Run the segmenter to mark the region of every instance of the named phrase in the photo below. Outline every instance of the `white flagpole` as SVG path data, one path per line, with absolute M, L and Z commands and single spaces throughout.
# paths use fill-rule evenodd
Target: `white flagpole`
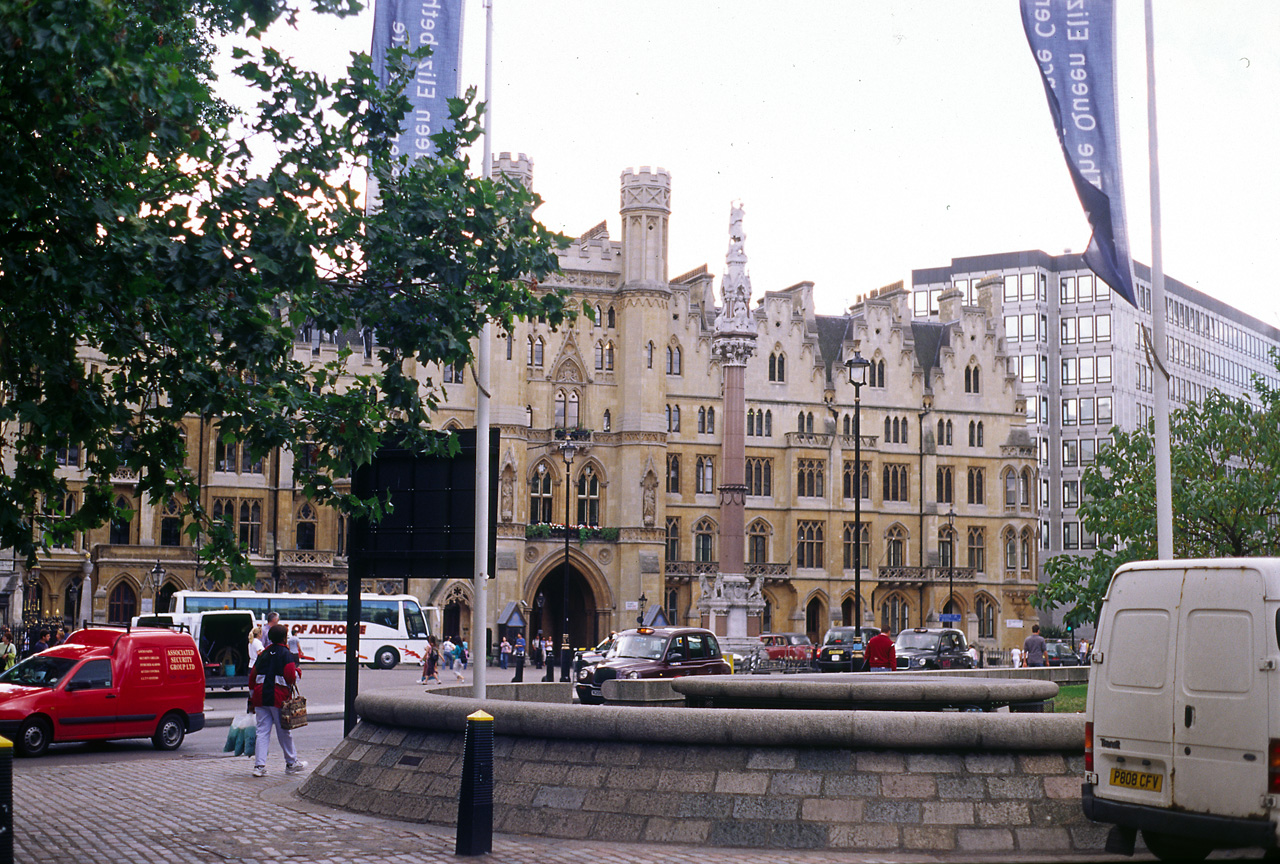
M 478 699 L 486 698 L 487 659 L 488 579 L 487 569 L 489 526 L 490 350 L 492 324 L 486 319 L 480 333 L 476 361 L 476 496 L 474 553 L 475 557 L 475 571 L 471 650 L 474 657 L 478 658 L 473 664 L 473 696 Z M 486 16 L 485 55 L 485 105 L 482 168 L 485 177 L 491 177 L 491 129 L 492 107 L 491 67 L 492 59 L 492 0 L 483 0 Z
M 1162 254 L 1154 59 L 1153 8 L 1152 0 L 1145 0 L 1145 31 L 1146 49 L 1152 255 L 1151 272 L 1153 349 L 1157 362 L 1153 371 L 1154 393 L 1154 434 L 1157 535 L 1157 557 L 1163 561 L 1174 558 L 1171 488 L 1171 450 L 1169 408 L 1169 380 L 1167 374 L 1166 306 Z

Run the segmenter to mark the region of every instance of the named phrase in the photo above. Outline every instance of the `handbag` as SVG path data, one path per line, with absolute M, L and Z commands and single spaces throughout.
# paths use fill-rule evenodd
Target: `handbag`
M 299 694 L 295 688 L 290 698 L 284 701 L 280 708 L 280 720 L 282 728 L 286 730 L 293 730 L 307 725 L 307 702 L 305 697 Z

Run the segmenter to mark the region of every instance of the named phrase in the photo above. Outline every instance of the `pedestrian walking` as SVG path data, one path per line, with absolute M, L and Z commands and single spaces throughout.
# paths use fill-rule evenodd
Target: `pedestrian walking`
M 441 644 L 440 649 L 441 656 L 446 668 L 452 670 L 456 661 L 456 645 L 447 635 Z
M 512 647 L 505 636 L 502 636 L 499 648 L 499 662 L 500 668 L 504 670 L 508 669 L 509 659 Z
M 440 660 L 440 652 L 437 637 L 429 635 L 427 652 L 423 662 L 424 670 L 419 683 L 424 684 L 441 683 L 438 673 L 438 668 Z
M 1023 664 L 1022 662 L 1023 658 L 1021 648 L 1015 647 L 1010 650 L 1011 664 L 1014 668 L 1020 668 Z
M 289 633 L 286 643 L 286 647 L 294 657 L 298 667 L 297 671 L 299 678 L 302 677 L 301 661 L 304 659 L 313 659 L 304 655 L 300 646 L 300 640 L 292 631 L 288 631 Z M 278 612 L 270 611 L 267 615 L 267 623 L 268 629 L 279 622 L 280 616 Z
M 285 759 L 285 774 L 298 774 L 309 764 L 299 759 L 291 732 L 282 726 L 279 707 L 289 698 L 297 679 L 296 660 L 287 648 L 287 628 L 277 623 L 268 630 L 269 646 L 261 652 L 251 670 L 249 683 L 251 692 L 249 703 L 254 709 L 256 725 L 255 764 L 251 776 L 260 777 L 266 776 L 266 761 L 269 751 L 272 730 L 274 729 Z
M 0 636 L 0 672 L 8 671 L 17 661 L 17 649 L 13 642 L 12 634 L 6 629 Z
M 532 663 L 536 669 L 541 669 L 543 665 L 543 644 L 542 631 L 538 631 L 538 633 L 531 643 L 531 647 Z
M 469 649 L 467 641 L 463 640 L 458 644 L 457 653 L 458 661 L 462 672 L 466 670 L 469 659 Z
M 41 629 L 38 634 L 37 642 L 32 646 L 31 653 L 37 654 L 49 648 L 50 633 L 48 629 Z
M 249 635 L 248 647 L 249 663 L 250 668 L 254 667 L 258 658 L 264 649 L 264 646 L 261 638 L 262 634 L 262 630 L 261 626 L 255 626 Z
M 887 632 L 881 631 L 868 640 L 865 650 L 866 665 L 872 672 L 892 671 L 897 668 L 896 648 L 894 640 Z
M 1046 640 L 1039 633 L 1039 624 L 1032 625 L 1032 633 L 1024 642 L 1023 649 L 1026 659 L 1026 665 L 1030 667 L 1045 667 L 1047 663 L 1047 649 Z

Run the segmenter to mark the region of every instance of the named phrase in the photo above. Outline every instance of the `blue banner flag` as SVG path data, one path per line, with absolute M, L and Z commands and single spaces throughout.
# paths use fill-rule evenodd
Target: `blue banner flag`
M 433 53 L 418 63 L 405 94 L 411 103 L 411 111 L 402 119 L 400 135 L 393 139 L 393 156 L 408 154 L 410 161 L 434 154 L 435 147 L 429 136 L 439 133 L 449 119 L 448 99 L 457 97 L 459 89 L 463 20 L 463 0 L 376 0 L 372 48 L 373 70 L 385 87 L 389 77 L 387 54 L 392 48 L 403 48 L 411 52 L 428 45 Z
M 1121 179 L 1115 75 L 1114 13 L 1112 0 L 1021 0 L 1021 17 L 1030 47 L 1038 64 L 1052 116 L 1075 188 L 1093 231 L 1084 259 L 1086 264 L 1119 295 L 1136 308 Z

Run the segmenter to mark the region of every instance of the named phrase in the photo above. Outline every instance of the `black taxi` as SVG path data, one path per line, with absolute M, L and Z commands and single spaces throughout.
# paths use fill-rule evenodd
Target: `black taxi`
M 618 633 L 603 660 L 595 664 L 585 665 L 578 671 L 575 686 L 579 702 L 583 704 L 599 704 L 603 701 L 601 690 L 604 681 L 614 679 L 672 678 L 690 675 L 730 674 L 730 667 L 723 657 L 716 637 L 711 631 L 701 628 L 675 627 L 658 628 L 642 627 Z
M 972 660 L 967 652 L 967 643 L 962 631 L 951 628 L 913 628 L 900 631 L 895 641 L 898 670 L 972 668 Z

